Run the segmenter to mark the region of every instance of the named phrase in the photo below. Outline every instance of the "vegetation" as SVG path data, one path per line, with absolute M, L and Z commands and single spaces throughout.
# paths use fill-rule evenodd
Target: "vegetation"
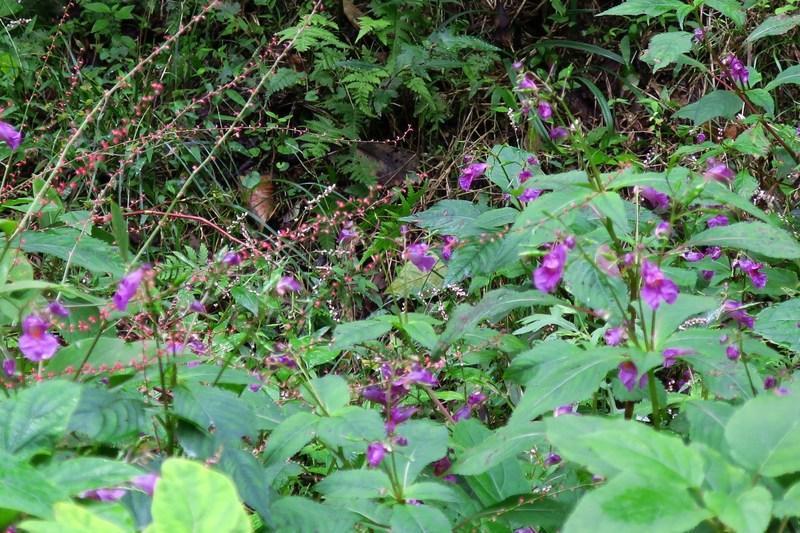
M 795 359 L 800 351 L 800 219 L 796 208 L 800 175 L 800 6 L 796 0 L 550 0 L 532 4 L 435 1 L 115 0 L 0 1 L 0 81 L 5 90 L 0 126 L 0 385 L 0 525 L 10 531 L 239 531 L 548 532 L 795 531 L 800 529 L 800 417 Z

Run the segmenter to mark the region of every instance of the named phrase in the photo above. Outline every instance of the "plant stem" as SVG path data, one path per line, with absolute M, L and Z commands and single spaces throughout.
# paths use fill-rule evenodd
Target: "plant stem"
M 653 427 L 658 431 L 661 426 L 661 420 L 660 409 L 655 378 L 655 371 L 652 369 L 648 371 L 648 385 L 651 403 Z
M 102 334 L 106 324 L 106 320 L 104 318 L 100 324 L 98 331 L 91 344 L 85 356 L 80 365 L 76 371 L 73 381 L 77 381 L 85 365 L 86 365 Z

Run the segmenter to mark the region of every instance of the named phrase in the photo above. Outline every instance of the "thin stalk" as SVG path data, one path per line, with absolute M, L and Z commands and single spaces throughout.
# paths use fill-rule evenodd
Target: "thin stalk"
M 104 330 L 106 324 L 106 320 L 104 318 L 101 323 L 97 333 L 94 338 L 89 348 L 80 365 L 76 371 L 73 381 L 77 381 L 84 367 L 87 363 L 97 344 Z
M 661 424 L 660 406 L 657 394 L 657 389 L 655 379 L 655 371 L 652 369 L 648 371 L 648 386 L 651 403 L 653 427 L 658 431 L 660 430 Z

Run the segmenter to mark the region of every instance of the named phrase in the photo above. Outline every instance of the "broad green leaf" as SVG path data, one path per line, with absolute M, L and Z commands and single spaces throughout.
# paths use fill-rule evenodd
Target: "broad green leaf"
M 741 111 L 743 103 L 739 97 L 732 91 L 720 90 L 716 90 L 707 94 L 696 102 L 685 106 L 675 113 L 674 118 L 691 119 L 696 127 L 710 120 L 721 117 L 730 119 L 734 117 Z
M 796 15 L 781 15 L 770 17 L 760 24 L 756 29 L 751 32 L 745 41 L 752 43 L 762 38 L 770 36 L 781 35 L 788 32 L 800 24 L 800 14 Z
M 729 454 L 725 436 L 725 428 L 735 409 L 731 404 L 719 401 L 703 400 L 693 400 L 682 404 L 682 410 L 686 415 L 689 422 L 689 433 L 692 442 L 701 442 L 725 455 Z
M 147 533 L 227 533 L 251 532 L 250 521 L 238 497 L 233 482 L 224 475 L 211 470 L 200 463 L 175 458 L 164 461 L 161 470 L 161 477 L 155 488 L 152 506 L 153 523 L 146 529 Z
M 746 14 L 744 8 L 739 0 L 705 0 L 704 4 L 716 10 L 732 20 L 737 26 L 742 26 L 745 22 Z
M 617 192 L 603 192 L 593 198 L 589 205 L 596 210 L 603 216 L 612 221 L 614 230 L 621 236 L 626 235 L 630 230 L 630 226 L 626 210 L 625 203 Z
M 759 124 L 741 133 L 731 145 L 738 152 L 756 157 L 764 157 L 769 154 L 771 143 L 765 134 L 762 126 Z
M 127 440 L 138 438 L 139 434 L 147 430 L 148 422 L 145 412 L 145 406 L 139 394 L 133 396 L 121 391 L 112 392 L 104 389 L 85 387 L 81 394 L 79 402 L 69 422 L 68 430 L 87 437 L 95 442 L 119 444 Z
M 90 509 L 71 502 L 61 502 L 54 506 L 54 515 L 51 520 L 45 521 L 27 520 L 20 524 L 20 528 L 31 533 L 124 533 L 125 529 L 112 522 L 105 519 Z
M 787 489 L 781 500 L 775 502 L 773 513 L 776 517 L 782 518 L 796 516 L 800 516 L 800 482 L 797 482 Z
M 362 499 L 383 498 L 391 494 L 391 482 L 388 476 L 382 470 L 337 470 L 315 485 L 315 489 L 321 494 L 329 498 L 358 498 Z
M 350 392 L 347 382 L 340 376 L 331 374 L 323 377 L 315 378 L 301 386 L 301 392 L 305 400 L 321 409 L 324 413 L 330 413 L 348 404 L 350 400 Z M 317 406 L 318 403 L 322 405 Z
M 332 533 L 349 533 L 354 530 L 354 525 L 357 520 L 357 516 L 349 511 L 339 506 L 324 505 L 309 499 L 295 496 L 288 496 L 277 500 L 271 507 L 275 527 L 275 531 L 281 531 L 303 533 L 315 533 L 319 532 Z
M 669 533 L 691 530 L 702 521 L 710 516 L 709 512 L 701 508 L 685 487 L 666 482 L 655 484 L 651 481 L 640 478 L 631 472 L 617 477 L 603 486 L 585 494 L 568 519 L 562 531 L 566 533 L 584 533 L 588 531 L 595 533 Z
M 112 218 L 112 230 L 116 244 L 120 252 L 120 257 L 123 262 L 127 263 L 129 255 L 129 237 L 127 225 L 121 209 L 117 203 L 112 200 L 110 203 Z
M 402 329 L 416 342 L 429 350 L 433 350 L 438 342 L 438 336 L 430 323 L 425 321 L 410 319 L 401 323 Z
M 656 348 L 667 348 L 667 340 L 678 328 L 682 324 L 689 318 L 711 310 L 719 306 L 720 302 L 715 298 L 685 294 L 680 294 L 674 304 L 662 304 L 658 309 L 655 314 L 654 336 Z M 647 309 L 646 304 L 642 308 Z
M 0 449 L 23 458 L 28 458 L 41 452 L 49 452 L 52 445 L 66 432 L 69 421 L 78 404 L 81 393 L 80 387 L 73 383 L 60 380 L 42 382 L 22 390 L 16 396 L 0 402 L 0 412 L 4 413 L 0 421 Z
M 511 267 L 519 262 L 519 249 L 525 237 L 519 233 L 512 232 L 507 235 L 487 242 L 473 241 L 457 248 L 447 265 L 447 272 L 443 283 L 447 285 L 456 284 L 468 278 L 479 276 L 493 276 L 497 271 Z
M 432 272 L 422 272 L 410 262 L 405 262 L 386 291 L 390 294 L 398 297 L 408 298 L 413 296 L 421 297 L 430 292 L 440 289 L 443 285 L 444 278 L 447 274 L 447 268 L 443 261 L 437 261 Z
M 443 235 L 452 235 L 461 239 L 469 236 L 478 235 L 482 232 L 475 228 L 475 220 L 489 208 L 463 200 L 442 200 L 427 210 L 401 219 L 405 222 L 413 223 L 429 231 Z
M 692 34 L 688 32 L 675 31 L 655 35 L 650 41 L 648 48 L 642 56 L 642 59 L 647 63 L 652 65 L 655 72 L 677 61 L 692 49 Z
M 428 505 L 397 505 L 393 509 L 390 525 L 392 531 L 407 533 L 431 533 L 451 531 L 451 526 L 447 517 L 438 508 Z
M 507 426 L 491 431 L 482 426 L 476 427 L 477 423 L 473 420 L 468 419 L 457 424 L 454 431 L 454 440 L 466 448 L 457 455 L 457 459 L 452 468 L 453 473 L 468 476 L 486 475 L 491 479 L 496 479 L 497 472 L 493 472 L 498 466 L 522 452 L 531 449 L 535 443 L 541 440 L 544 435 L 544 426 L 539 422 L 526 422 Z M 497 495 L 502 499 L 510 495 L 502 492 Z
M 445 456 L 447 452 L 448 431 L 444 426 L 427 420 L 411 420 L 400 425 L 397 430 L 398 435 L 406 438 L 409 443 L 405 446 L 395 446 L 393 452 L 394 458 L 388 458 L 384 460 L 393 460 L 398 477 L 397 481 L 404 487 L 410 486 L 414 482 L 421 471 L 429 464 Z
M 125 266 L 121 259 L 117 248 L 87 235 L 82 235 L 80 231 L 70 228 L 62 227 L 38 231 L 25 231 L 21 237 L 21 248 L 28 253 L 39 253 L 56 257 L 65 261 L 69 260 L 72 265 L 82 267 L 95 274 L 110 274 L 115 277 L 121 277 L 125 271 Z
M 320 418 L 310 413 L 304 412 L 298 412 L 285 420 L 270 434 L 263 456 L 263 462 L 268 466 L 272 464 L 281 464 L 303 448 L 315 435 Z
M 520 504 L 521 498 L 517 495 L 482 510 L 478 516 L 496 516 L 498 521 L 505 523 L 513 530 L 517 530 L 522 527 L 539 527 L 549 531 L 559 531 L 572 509 L 568 498 L 563 501 L 542 495 L 539 499 L 532 500 L 529 499 Z
M 530 157 L 534 156 L 534 154 L 513 146 L 505 144 L 503 145 L 494 145 L 486 162 L 490 165 L 487 171 L 487 177 L 504 192 L 508 192 L 512 189 L 519 186 L 519 174 L 527 165 L 526 161 Z
M 800 245 L 794 237 L 784 230 L 761 222 L 740 222 L 723 227 L 710 228 L 694 236 L 687 244 L 691 246 L 718 246 L 757 253 L 771 258 L 786 259 L 795 259 L 800 258 Z
M 788 348 L 796 352 L 800 352 L 800 337 L 797 326 L 800 321 L 800 298 L 795 298 L 767 307 L 756 316 L 755 332 L 770 341 Z
M 731 191 L 721 184 L 717 182 L 708 182 L 703 191 L 703 197 L 712 199 L 723 205 L 727 205 L 741 210 L 767 223 L 774 223 L 770 215 L 751 203 L 749 200 Z
M 795 65 L 784 70 L 779 74 L 769 83 L 764 88 L 769 91 L 779 86 L 787 84 L 800 84 L 800 65 Z M 798 21 L 800 21 L 800 15 L 797 15 Z
M 128 343 L 117 337 L 102 336 L 98 338 L 87 338 L 76 341 L 65 347 L 61 348 L 56 356 L 47 363 L 47 370 L 54 372 L 62 372 L 69 367 L 79 368 L 90 349 L 92 351 L 87 362 L 92 368 L 96 369 L 104 365 L 110 369 L 119 364 L 126 367 L 131 366 L 136 362 L 141 363 L 145 357 L 150 358 L 156 354 L 156 346 L 154 342 L 150 341 Z
M 66 491 L 51 482 L 41 473 L 28 464 L 21 462 L 17 462 L 17 458 L 0 453 L 0 509 L 4 509 L 22 512 L 38 517 L 49 518 L 52 514 L 52 507 L 56 502 L 69 496 Z
M 378 411 L 355 406 L 340 408 L 331 416 L 320 418 L 317 430 L 319 439 L 328 445 L 336 449 L 341 448 L 345 451 L 356 454 L 364 451 L 369 442 L 381 440 L 385 434 L 384 423 Z
M 737 494 L 732 494 L 716 491 L 704 492 L 704 500 L 706 507 L 714 513 L 721 522 L 737 533 L 761 533 L 767 530 L 771 515 L 772 507 L 772 498 L 770 492 L 764 487 L 759 485 Z
M 179 416 L 192 422 L 202 429 L 212 434 L 218 443 L 236 443 L 243 437 L 253 437 L 257 434 L 255 416 L 248 405 L 231 392 L 221 389 L 194 383 L 184 383 L 174 389 L 174 412 Z
M 256 511 L 268 524 L 271 520 L 270 504 L 275 496 L 275 492 L 270 485 L 274 477 L 267 473 L 262 464 L 250 453 L 239 449 L 228 447 L 223 449 L 217 467 L 222 473 L 229 476 L 234 482 L 238 493 L 241 498 L 248 506 Z
M 775 110 L 775 101 L 771 94 L 766 89 L 758 88 L 746 90 L 745 94 L 752 103 L 760 107 L 765 111 L 767 116 L 774 116 Z
M 771 394 L 762 394 L 748 401 L 732 415 L 726 427 L 725 435 L 733 457 L 744 467 L 759 474 L 772 477 L 795 472 L 800 470 L 800 456 L 797 452 L 800 447 L 800 412 L 797 408 L 796 398 Z
M 419 482 L 405 488 L 403 494 L 406 499 L 414 499 L 424 501 L 441 501 L 445 502 L 458 503 L 461 499 L 454 489 L 447 485 L 437 482 Z
M 337 325 L 333 335 L 333 348 L 338 349 L 346 349 L 367 341 L 375 340 L 391 330 L 395 317 L 388 316 L 379 317 L 341 324 Z
M 646 15 L 650 17 L 657 17 L 666 13 L 675 12 L 685 6 L 685 3 L 680 0 L 627 0 L 627 1 L 615 7 L 601 13 L 597 16 L 602 16 L 615 15 L 619 16 L 634 15 Z
M 576 301 L 596 311 L 603 311 L 620 321 L 629 303 L 627 287 L 620 278 L 610 276 L 601 271 L 593 264 L 581 257 L 576 257 L 568 265 L 564 273 L 564 282 L 568 290 L 575 297 Z
M 69 495 L 74 496 L 87 490 L 117 486 L 122 484 L 143 473 L 140 469 L 126 463 L 98 457 L 77 457 L 62 461 L 55 461 L 39 471 L 52 483 L 58 486 Z

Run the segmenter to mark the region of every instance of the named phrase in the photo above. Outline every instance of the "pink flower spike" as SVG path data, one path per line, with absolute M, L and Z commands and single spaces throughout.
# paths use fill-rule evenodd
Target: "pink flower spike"
M 718 162 L 713 159 L 709 159 L 709 165 L 706 171 L 703 175 L 705 179 L 716 181 L 727 184 L 730 184 L 735 176 L 733 170 L 723 163 Z
M 33 362 L 38 362 L 52 358 L 60 346 L 57 338 L 47 331 L 49 323 L 37 315 L 32 314 L 26 317 L 23 322 L 22 327 L 23 334 L 20 336 L 18 341 L 20 350 L 27 359 Z
M 422 272 L 430 272 L 433 268 L 436 262 L 436 258 L 428 254 L 428 245 L 420 243 L 408 246 L 403 255 L 404 259 L 408 260 Z
M 283 276 L 278 282 L 275 289 L 278 295 L 283 296 L 288 293 L 295 293 L 300 291 L 302 287 L 298 281 L 294 277 L 288 276 Z
M 547 101 L 543 101 L 538 104 L 537 108 L 537 112 L 540 118 L 545 121 L 549 120 L 553 115 L 553 110 L 551 105 Z
M 534 271 L 533 280 L 535 287 L 540 291 L 548 293 L 553 292 L 563 276 L 564 269 L 567 257 L 568 247 L 564 244 L 554 244 L 548 254 L 544 256 L 538 268 Z
M 131 272 L 121 280 L 113 297 L 114 307 L 119 311 L 126 311 L 128 305 L 130 301 L 136 294 L 146 273 L 150 270 L 150 265 L 142 265 L 141 267 Z
M 462 170 L 462 172 L 458 179 L 459 185 L 463 190 L 467 191 L 471 189 L 472 182 L 482 176 L 488 168 L 488 164 L 484 163 L 472 163 Z
M 609 328 L 604 334 L 604 338 L 606 345 L 611 346 L 615 346 L 619 345 L 627 339 L 627 334 L 624 328 L 620 326 L 620 327 Z
M 642 266 L 642 280 L 643 284 L 640 292 L 643 300 L 654 310 L 658 308 L 661 300 L 671 304 L 675 302 L 679 293 L 677 285 L 671 280 L 667 278 L 658 266 L 644 259 Z
M 6 143 L 12 151 L 17 149 L 20 145 L 22 141 L 22 134 L 10 124 L 0 121 L 0 140 Z

